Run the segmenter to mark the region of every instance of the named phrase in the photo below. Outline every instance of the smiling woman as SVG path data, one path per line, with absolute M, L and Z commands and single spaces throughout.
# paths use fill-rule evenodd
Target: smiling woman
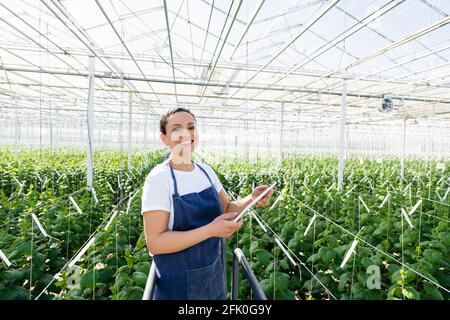
M 143 189 L 141 210 L 144 220 L 144 228 L 148 250 L 153 254 L 157 273 L 154 297 L 158 300 L 169 300 L 226 299 L 226 287 L 223 271 L 223 262 L 220 258 L 221 246 L 221 238 L 228 238 L 242 226 L 243 221 L 233 222 L 233 218 L 266 189 L 266 185 L 255 188 L 251 194 L 242 199 L 231 202 L 220 181 L 210 166 L 192 162 L 192 153 L 197 146 L 199 137 L 194 114 L 187 109 L 177 108 L 171 110 L 162 116 L 160 122 L 160 140 L 171 150 L 170 157 L 151 171 L 147 177 Z M 262 206 L 266 206 L 273 192 L 272 190 L 256 204 Z

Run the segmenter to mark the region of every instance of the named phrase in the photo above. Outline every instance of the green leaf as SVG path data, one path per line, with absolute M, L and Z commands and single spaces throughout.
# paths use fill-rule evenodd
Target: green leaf
M 144 288 L 147 280 L 147 275 L 141 272 L 137 271 L 132 274 L 132 278 L 137 286 L 142 287 Z
M 267 297 L 271 296 L 273 293 L 273 281 L 272 281 L 269 279 L 262 279 L 264 280 L 260 281 L 260 285 Z
M 0 288 L 0 300 L 28 300 L 29 298 L 29 293 L 25 288 L 18 286 L 12 286 L 10 287 L 4 288 Z
M 404 297 L 410 300 L 420 300 L 420 296 L 418 292 L 413 288 L 411 287 L 405 287 L 404 289 L 403 287 L 402 293 Z
M 83 289 L 90 288 L 88 289 L 93 289 L 94 287 L 94 283 L 98 282 L 99 278 L 99 274 L 98 270 L 90 270 L 83 274 L 80 278 L 80 287 Z
M 351 290 L 354 298 L 359 299 L 363 299 L 364 297 L 364 292 L 365 288 L 361 283 L 357 282 L 355 283 L 353 283 L 352 287 L 351 285 Z
M 334 250 L 330 248 L 327 248 L 323 247 L 321 248 L 320 248 L 318 253 L 322 261 L 325 265 L 327 265 L 335 258 L 336 254 Z
M 257 257 L 258 261 L 264 265 L 268 265 L 272 257 L 272 256 L 267 250 L 261 249 L 257 249 L 254 253 L 255 256 Z
M 435 300 L 444 300 L 444 298 L 438 289 L 433 285 L 425 282 L 424 285 L 424 289 L 426 294 L 430 297 Z
M 115 284 L 115 286 L 119 289 L 126 284 L 129 279 L 128 275 L 124 272 L 120 272 L 116 277 Z
M 424 249 L 423 255 L 427 261 L 428 261 L 433 264 L 437 264 L 441 261 L 442 257 L 442 254 L 438 251 L 431 249 L 426 249 L 425 251 Z
M 125 294 L 123 298 L 126 300 L 142 300 L 142 297 L 144 293 L 144 289 L 140 287 L 135 286 L 126 289 Z
M 345 291 L 346 289 L 346 287 L 345 287 L 348 281 L 351 280 L 351 273 L 347 272 L 341 275 L 339 279 L 338 290 L 341 291 Z
M 151 266 L 150 262 L 141 262 L 134 265 L 134 270 L 137 271 L 141 272 L 147 275 L 149 272 Z
M 274 283 L 277 290 L 281 290 L 285 288 L 288 288 L 290 279 L 289 275 L 281 272 L 275 272 L 270 275 L 270 280 Z

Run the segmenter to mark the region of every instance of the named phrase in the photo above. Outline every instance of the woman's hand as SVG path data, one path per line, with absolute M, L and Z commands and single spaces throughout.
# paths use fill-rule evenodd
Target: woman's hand
M 256 207 L 262 207 L 267 206 L 273 194 L 274 190 L 273 188 L 272 190 L 267 193 L 260 201 L 256 203 Z M 270 187 L 267 185 L 263 185 L 256 187 L 252 192 L 251 197 L 252 195 L 252 201 L 255 199 L 266 190 L 266 189 Z
M 231 212 L 220 215 L 216 218 L 210 223 L 207 226 L 210 233 L 211 237 L 218 237 L 227 238 L 231 237 L 234 232 L 240 229 L 243 223 L 242 219 L 237 222 L 236 223 L 232 221 L 238 214 L 238 212 Z

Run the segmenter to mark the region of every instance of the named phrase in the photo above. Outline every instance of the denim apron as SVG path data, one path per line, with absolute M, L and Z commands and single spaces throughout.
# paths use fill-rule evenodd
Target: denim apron
M 186 249 L 173 253 L 155 255 L 153 258 L 159 273 L 155 281 L 154 300 L 226 300 L 226 286 L 224 278 L 223 263 L 221 256 L 221 237 L 212 237 Z M 173 231 L 188 231 L 205 225 L 211 222 L 218 216 L 222 214 L 223 210 L 218 193 L 207 173 L 200 165 L 196 164 L 206 176 L 210 183 L 210 187 L 198 193 L 190 193 L 182 196 L 178 194 L 177 182 L 172 168 L 169 163 L 172 178 L 174 183 L 173 205 L 174 211 Z

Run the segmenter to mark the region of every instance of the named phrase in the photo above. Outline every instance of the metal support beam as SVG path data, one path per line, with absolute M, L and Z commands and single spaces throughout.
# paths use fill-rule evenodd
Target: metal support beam
M 171 60 L 172 74 L 174 83 L 174 87 L 175 97 L 177 105 L 178 105 L 178 99 L 176 83 L 175 70 L 173 55 L 173 51 L 171 38 L 170 31 L 169 21 L 167 9 L 167 4 L 166 0 L 164 0 L 164 9 L 167 32 L 167 35 L 169 43 L 170 55 Z
M 263 5 L 265 1 L 266 0 L 262 0 L 252 15 L 252 17 L 248 22 L 244 30 L 239 38 L 239 40 L 235 47 L 235 48 L 233 52 L 230 57 L 230 59 L 231 61 L 233 57 L 238 48 L 242 42 L 248 31 L 250 27 L 254 21 L 259 12 Z
M 159 83 L 187 85 L 196 86 L 212 86 L 226 88 L 226 87 L 233 88 L 253 90 L 282 91 L 287 91 L 290 93 L 299 93 L 318 94 L 334 96 L 340 96 L 342 92 L 334 91 L 324 91 L 316 89 L 306 89 L 290 86 L 273 86 L 269 88 L 267 86 L 255 84 L 250 85 L 245 83 L 228 83 L 224 81 L 220 81 L 209 82 L 202 80 L 190 80 L 177 78 L 176 80 L 164 78 L 150 78 L 142 76 L 128 75 L 119 76 L 115 75 L 107 75 L 99 73 L 94 76 L 101 79 L 111 79 L 118 80 L 122 79 L 126 81 L 139 81 Z M 63 75 L 87 77 L 89 75 L 85 72 L 65 71 L 47 69 L 12 67 L 7 67 L 0 64 L 0 70 L 12 72 L 39 73 L 57 75 Z M 391 99 L 426 103 L 424 102 L 444 104 L 450 104 L 450 99 L 430 98 L 424 98 L 419 96 L 403 95 L 393 95 Z M 346 95 L 352 97 L 374 99 L 380 99 L 380 94 L 358 92 L 350 92 Z M 244 97 L 233 98 L 229 96 L 224 99 L 230 100 L 232 99 L 243 100 L 247 99 Z M 313 102 L 305 100 L 300 103 L 306 103 L 313 104 Z M 266 101 L 261 99 L 250 99 L 253 101 Z M 158 96 L 166 93 L 158 92 Z M 297 100 L 284 102 L 298 102 Z M 277 99 L 269 101 L 282 101 Z M 214 98 L 219 99 L 219 96 L 214 96 Z M 132 92 L 144 92 L 134 90 Z M 151 90 L 149 93 L 154 94 Z M 206 97 L 213 97 L 211 96 L 203 96 Z

